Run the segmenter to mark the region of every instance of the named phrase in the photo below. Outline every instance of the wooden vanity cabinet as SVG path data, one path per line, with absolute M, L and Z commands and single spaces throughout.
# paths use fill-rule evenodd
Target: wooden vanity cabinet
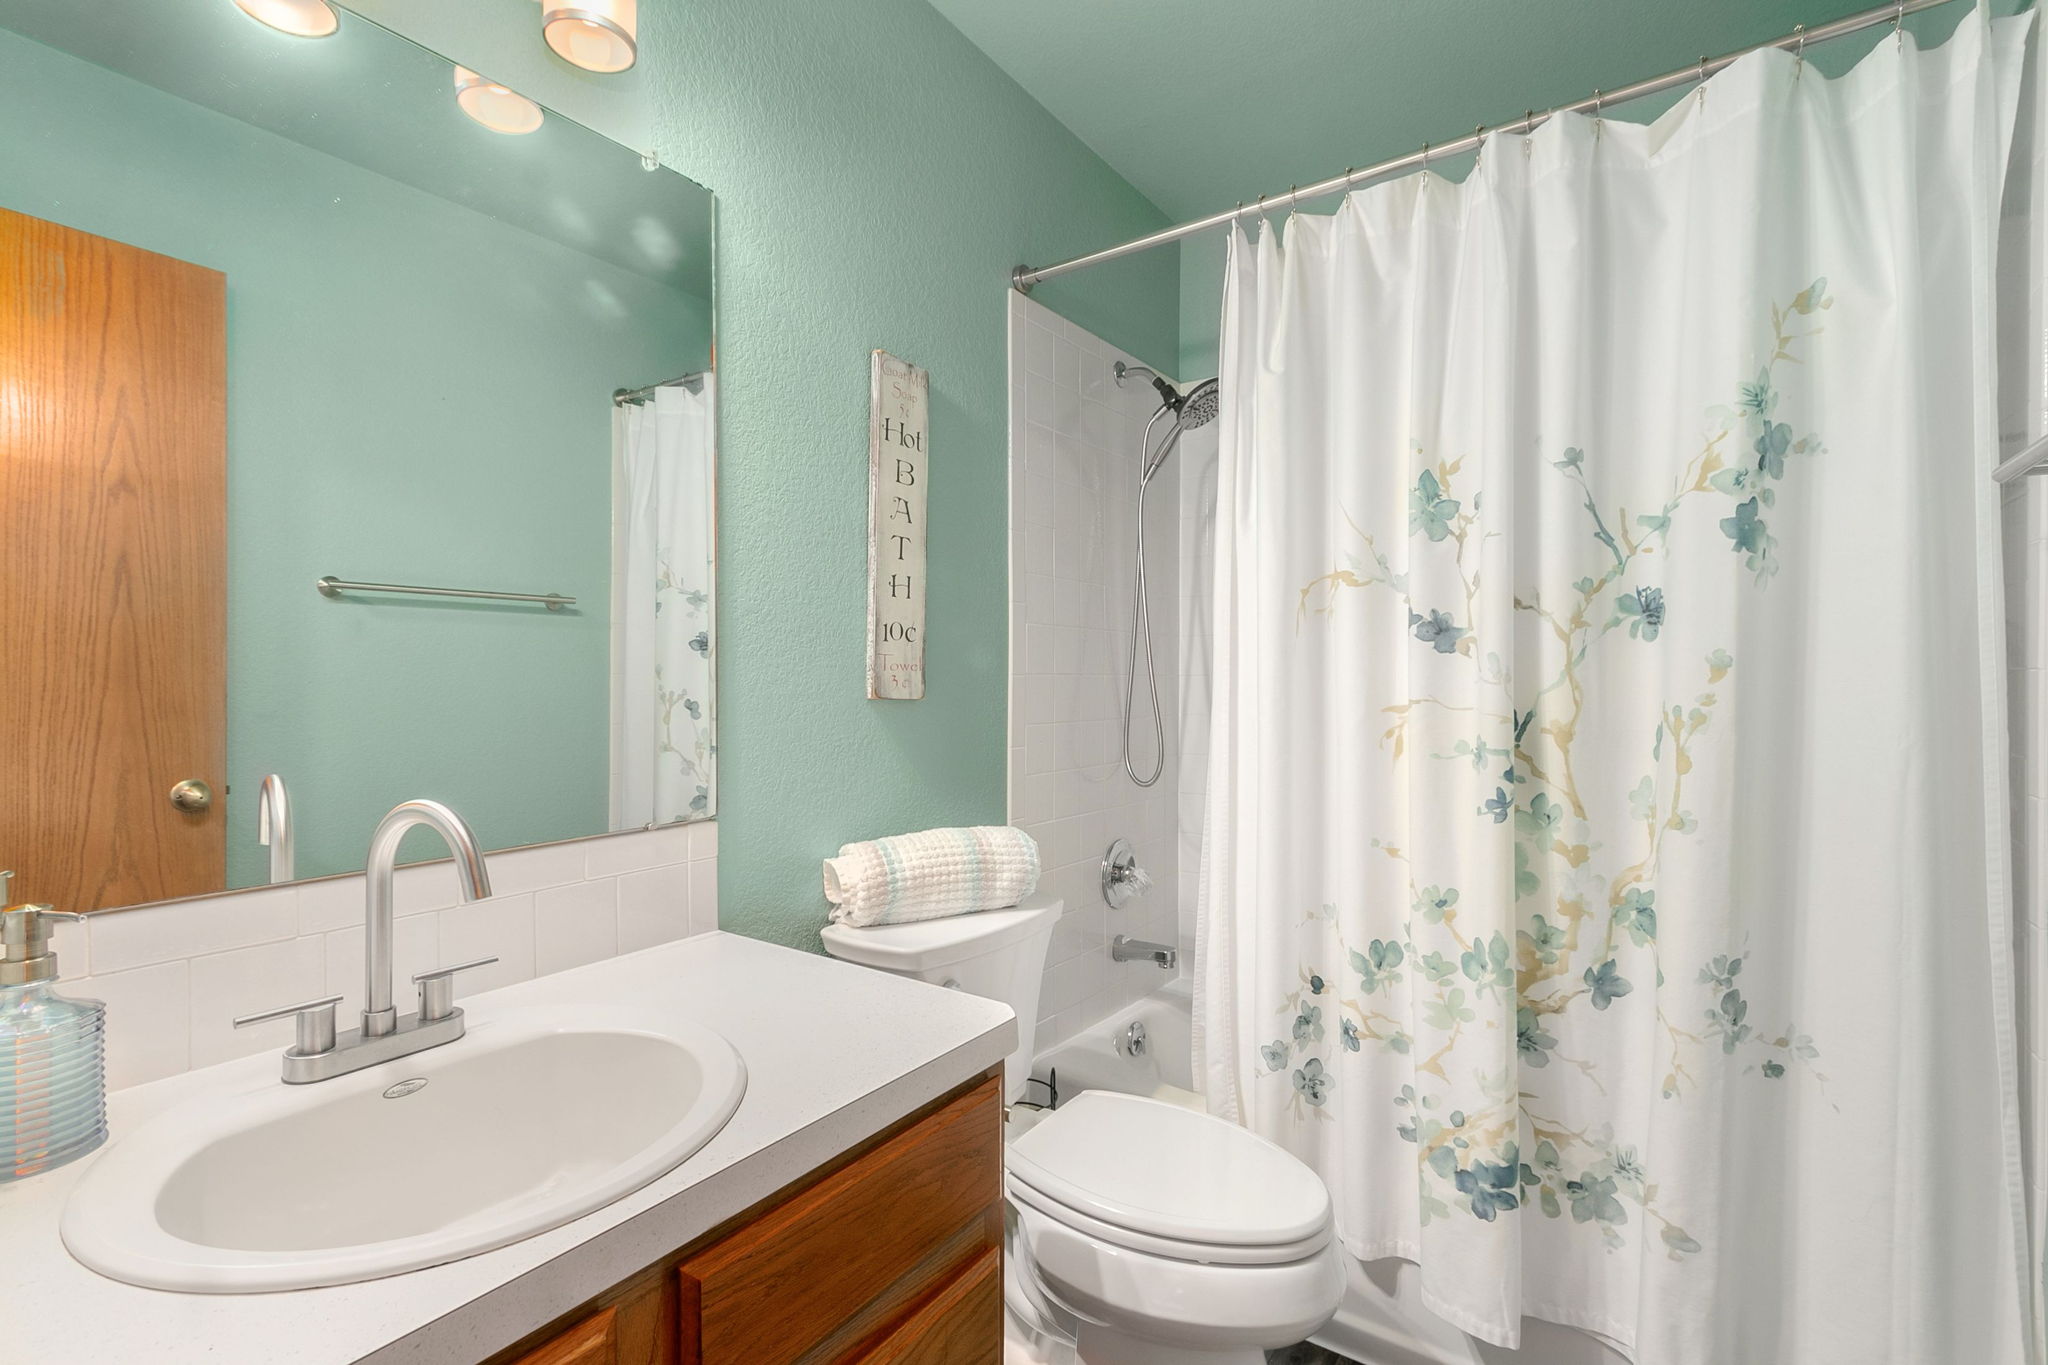
M 683 1248 L 493 1360 L 495 1365 L 999 1365 L 1002 1352 L 1001 1078 L 993 1073 L 953 1093 L 688 1248 Z

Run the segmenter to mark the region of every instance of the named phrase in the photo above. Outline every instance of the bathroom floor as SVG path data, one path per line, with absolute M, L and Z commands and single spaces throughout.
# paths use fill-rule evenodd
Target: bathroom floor
M 1347 1357 L 1310 1343 L 1301 1343 L 1292 1346 L 1275 1349 L 1267 1352 L 1267 1365 L 1360 1365 Z

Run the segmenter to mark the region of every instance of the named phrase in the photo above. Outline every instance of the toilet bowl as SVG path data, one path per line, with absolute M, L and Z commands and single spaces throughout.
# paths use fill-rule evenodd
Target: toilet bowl
M 1048 1295 L 1083 1321 L 1079 1353 L 1087 1365 L 1162 1365 L 1166 1362 L 1261 1363 L 1265 1349 L 1299 1342 L 1326 1324 L 1342 1297 L 1344 1278 L 1327 1190 L 1311 1170 L 1283 1149 L 1222 1119 L 1145 1097 L 1086 1090 L 1024 1132 L 1007 1149 L 1005 1189 L 1019 1213 L 1023 1244 Z
M 1015 1131 L 1005 1146 L 1005 1192 L 1016 1213 L 1028 1278 L 1080 1323 L 1078 1351 L 1084 1365 L 1261 1365 L 1266 1349 L 1300 1342 L 1327 1322 L 1343 1297 L 1344 1277 L 1327 1190 L 1311 1169 L 1277 1145 L 1213 1115 L 1145 1097 L 1085 1090 Z M 1010 909 L 862 929 L 833 924 L 822 931 L 827 950 L 844 959 L 1005 1001 L 1017 1014 L 1020 1046 L 1005 1062 L 1006 1099 L 1021 1100 L 1028 1080 L 1040 977 L 1060 901 L 1041 895 Z

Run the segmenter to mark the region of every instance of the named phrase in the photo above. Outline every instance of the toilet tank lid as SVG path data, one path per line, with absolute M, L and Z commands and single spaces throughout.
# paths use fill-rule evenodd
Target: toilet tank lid
M 914 973 L 944 966 L 1006 947 L 1049 927 L 1062 911 L 1061 900 L 1041 891 L 1025 898 L 1015 907 L 980 911 L 916 922 L 860 927 L 831 923 L 820 932 L 827 952 L 844 960 L 898 972 Z

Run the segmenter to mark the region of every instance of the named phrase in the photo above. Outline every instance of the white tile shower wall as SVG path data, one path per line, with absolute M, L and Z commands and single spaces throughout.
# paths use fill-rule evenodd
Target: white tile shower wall
M 1139 361 L 1014 292 L 1010 299 L 1010 818 L 1041 843 L 1045 889 L 1063 897 L 1066 910 L 1054 934 L 1041 993 L 1038 1047 L 1066 1039 L 1160 985 L 1168 976 L 1151 962 L 1114 963 L 1107 946 L 1115 934 L 1172 944 L 1178 937 L 1176 698 L 1178 459 L 1165 465 L 1147 497 L 1149 593 L 1166 753 L 1159 781 L 1147 790 L 1130 781 L 1121 764 L 1121 732 L 1131 620 L 1141 442 L 1158 400 L 1149 384 L 1115 385 L 1112 366 Z M 1100 891 L 1100 870 L 1105 851 L 1118 836 L 1129 840 L 1154 883 L 1149 893 L 1118 911 L 1107 908 Z M 1143 771 L 1155 751 L 1141 658 L 1134 746 Z
M 1178 665 L 1180 774 L 1178 818 L 1179 908 L 1177 928 L 1185 971 L 1193 971 L 1201 848 L 1205 824 L 1210 722 L 1213 607 L 1214 533 L 1219 425 L 1214 424 L 1190 434 L 1183 455 L 1180 484 Z
M 357 875 L 97 914 L 82 925 L 61 925 L 56 938 L 64 993 L 106 1001 L 108 1084 L 115 1089 L 289 1045 L 293 1027 L 287 1020 L 235 1031 L 229 1021 L 238 1015 L 338 992 L 343 1028 L 363 1003 L 365 878 Z M 456 977 L 457 998 L 717 928 L 716 823 L 709 821 L 487 855 L 494 896 L 482 902 L 460 904 L 450 862 L 400 868 L 395 881 L 394 995 L 403 1010 L 412 993 L 410 975 L 447 963 L 495 955 L 498 963 Z
M 2033 1242 L 2037 1255 L 2048 1220 L 2048 714 L 2048 540 L 2048 489 L 2037 479 L 2022 479 L 2007 487 L 2003 506 L 2012 792 L 2014 956 L 2017 993 L 2015 1014 L 2022 1038 L 2018 1052 L 2023 1164 Z

